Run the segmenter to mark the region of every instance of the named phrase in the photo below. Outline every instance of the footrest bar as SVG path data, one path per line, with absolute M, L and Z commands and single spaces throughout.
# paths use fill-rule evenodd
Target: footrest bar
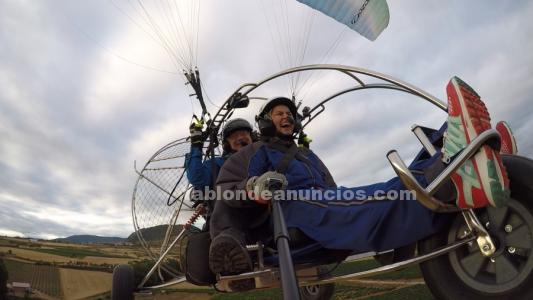
M 483 145 L 487 144 L 499 152 L 500 142 L 500 136 L 498 132 L 494 129 L 490 129 L 482 133 L 477 137 L 458 155 L 454 159 L 442 173 L 430 183 L 426 189 L 429 195 L 433 195 L 450 177 L 452 173 L 453 173 L 477 152 Z
M 458 211 L 457 207 L 452 205 L 443 203 L 433 197 L 427 193 L 425 189 L 421 186 L 402 160 L 397 151 L 393 150 L 388 153 L 387 157 L 397 175 L 404 184 L 406 188 L 410 190 L 415 192 L 416 199 L 423 205 L 427 208 L 433 211 L 446 212 Z
M 413 125 L 411 128 L 412 131 L 418 139 L 422 145 L 424 149 L 428 152 L 430 156 L 432 156 L 437 153 L 437 151 L 427 136 L 424 132 L 421 126 L 417 125 Z
M 462 164 L 473 156 L 483 145 L 487 144 L 493 148 L 498 149 L 500 145 L 500 135 L 495 129 L 491 129 L 482 133 L 477 137 L 458 155 L 454 159 L 437 178 L 424 189 L 418 182 L 399 155 L 394 149 L 386 155 L 392 167 L 406 187 L 416 193 L 417 200 L 426 207 L 431 210 L 441 212 L 455 212 L 460 210 L 456 206 L 444 203 L 440 201 L 432 196 L 450 177 Z

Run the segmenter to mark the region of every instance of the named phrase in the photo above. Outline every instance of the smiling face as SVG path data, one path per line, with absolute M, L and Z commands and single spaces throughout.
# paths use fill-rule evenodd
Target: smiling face
M 295 126 L 294 125 L 294 117 L 288 107 L 284 105 L 277 105 L 270 111 L 270 116 L 278 134 L 289 136 L 293 134 Z
M 226 139 L 232 150 L 237 152 L 238 151 L 245 146 L 251 144 L 252 142 L 250 131 L 245 129 L 240 129 L 242 130 L 237 130 L 231 133 Z

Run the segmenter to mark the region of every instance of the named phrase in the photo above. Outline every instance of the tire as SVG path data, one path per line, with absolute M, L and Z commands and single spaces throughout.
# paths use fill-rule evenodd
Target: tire
M 533 160 L 516 156 L 504 156 L 503 159 L 509 175 L 511 187 L 511 198 L 506 207 L 500 208 L 490 207 L 476 210 L 476 214 L 482 224 L 486 226 L 487 230 L 495 243 L 497 250 L 493 257 L 489 258 L 482 256 L 475 241 L 456 250 L 421 264 L 422 274 L 432 294 L 438 299 L 483 299 L 487 300 L 516 299 L 533 299 L 533 232 L 533 180 L 530 180 L 533 173 Z M 419 253 L 429 253 L 434 249 L 456 241 L 463 237 L 467 228 L 462 216 L 458 215 L 447 232 L 437 234 L 419 242 Z
M 112 286 L 111 295 L 111 299 L 116 300 L 133 300 L 135 287 L 134 282 L 134 273 L 133 268 L 129 265 L 118 265 L 113 272 Z
M 299 288 L 300 296 L 301 300 L 327 300 L 331 299 L 334 294 L 335 290 L 335 283 L 330 283 L 328 284 L 320 284 L 305 286 Z M 326 266 L 318 266 L 319 278 L 324 279 L 331 277 L 331 268 Z
M 328 283 L 330 284 L 315 285 L 299 287 L 301 300 L 327 300 L 331 299 L 335 291 L 335 283 Z

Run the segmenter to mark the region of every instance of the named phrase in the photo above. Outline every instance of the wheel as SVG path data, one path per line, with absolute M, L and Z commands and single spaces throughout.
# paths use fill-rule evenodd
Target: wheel
M 328 284 L 320 284 L 305 286 L 299 288 L 300 296 L 301 300 L 327 300 L 331 299 L 335 291 L 335 283 L 330 283 Z M 331 277 L 331 268 L 323 265 L 317 267 L 318 275 L 320 279 L 325 279 Z
M 529 180 L 533 170 L 533 164 L 531 160 L 519 157 L 503 157 L 511 182 L 511 199 L 506 207 L 498 208 L 488 208 L 476 210 L 476 214 L 489 233 L 494 242 L 497 249 L 494 255 L 489 258 L 482 255 L 475 241 L 447 254 L 421 264 L 420 268 L 427 285 L 435 297 L 439 299 L 533 299 L 533 250 L 533 181 Z M 464 237 L 467 228 L 462 216 L 458 216 L 448 231 L 433 236 L 419 243 L 419 253 L 429 253 L 434 249 L 456 241 Z M 516 167 L 519 162 L 520 168 Z
M 134 300 L 134 295 L 133 295 L 135 287 L 134 282 L 134 272 L 132 267 L 128 265 L 119 265 L 113 270 L 112 286 L 111 295 L 111 299 L 116 300 Z
M 315 285 L 300 287 L 300 295 L 302 300 L 327 300 L 331 299 L 334 293 L 335 289 L 334 283 L 328 283 L 330 284 Z

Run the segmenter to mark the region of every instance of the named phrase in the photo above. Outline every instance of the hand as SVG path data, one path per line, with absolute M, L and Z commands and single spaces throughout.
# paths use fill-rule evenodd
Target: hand
M 247 191 L 249 196 L 254 200 L 259 203 L 264 204 L 268 203 L 271 199 L 273 192 L 277 190 L 285 190 L 288 184 L 287 178 L 283 174 L 276 172 L 272 171 L 268 171 L 260 176 L 254 176 L 248 179 L 246 186 Z
M 193 146 L 197 146 L 202 147 L 204 140 L 204 134 L 202 130 L 203 126 L 203 121 L 196 118 L 194 118 L 189 128 L 190 134 L 191 145 Z
M 312 139 L 306 134 L 302 132 L 303 133 L 300 133 L 298 140 L 298 146 L 308 148 L 309 150 L 310 144 L 312 141 Z

